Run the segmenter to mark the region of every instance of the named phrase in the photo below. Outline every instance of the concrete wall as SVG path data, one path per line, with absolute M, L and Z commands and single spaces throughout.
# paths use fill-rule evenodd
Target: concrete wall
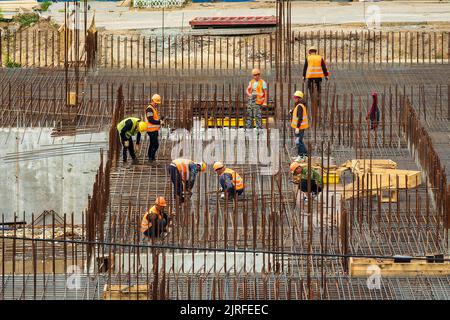
M 12 129 L 0 129 L 0 214 L 5 214 L 5 221 L 13 221 L 14 211 L 18 213 L 20 221 L 25 210 L 27 223 L 31 223 L 31 214 L 39 215 L 45 210 L 53 210 L 61 215 L 74 213 L 76 223 L 81 223 L 81 213 L 87 206 L 87 196 L 91 193 L 94 180 L 100 161 L 100 148 L 107 148 L 107 133 L 86 134 L 70 137 L 51 138 L 51 128 L 27 128 L 25 132 L 23 128 L 14 128 Z

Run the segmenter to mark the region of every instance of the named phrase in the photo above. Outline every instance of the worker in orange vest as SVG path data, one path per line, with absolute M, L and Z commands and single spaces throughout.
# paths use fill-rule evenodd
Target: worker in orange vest
M 206 162 L 199 162 L 197 163 L 189 159 L 178 158 L 173 160 L 168 169 L 171 179 L 173 186 L 174 194 L 176 199 L 178 198 L 180 202 L 184 202 L 184 195 L 192 196 L 192 191 L 198 172 L 206 172 Z
M 328 79 L 329 73 L 326 66 L 325 62 L 321 55 L 317 54 L 317 48 L 313 46 L 308 49 L 308 57 L 306 58 L 303 70 L 303 80 L 307 79 L 308 81 L 307 85 L 310 96 L 313 97 L 314 89 L 317 93 L 317 96 L 320 97 L 321 93 L 321 83 L 323 78 Z
M 261 72 L 260 70 L 255 68 L 252 72 L 253 79 L 250 81 L 246 92 L 248 96 L 249 100 L 247 108 L 247 112 L 246 127 L 248 129 L 253 127 L 253 120 L 255 119 L 257 128 L 260 129 L 262 128 L 262 123 L 261 108 L 267 106 L 267 83 L 260 78 Z
M 221 162 L 216 161 L 213 166 L 214 171 L 219 175 L 219 182 L 221 186 L 221 199 L 225 198 L 226 194 L 227 194 L 229 198 L 234 198 L 235 195 L 239 196 L 243 193 L 244 189 L 244 184 L 243 180 L 239 174 L 235 171 L 229 168 L 225 168 L 227 167 Z
M 149 164 L 155 160 L 156 153 L 159 147 L 159 143 L 158 139 L 160 128 L 164 121 L 159 117 L 158 111 L 156 107 L 161 104 L 161 96 L 157 94 L 154 94 L 149 105 L 147 107 L 145 111 L 148 124 L 147 129 L 147 133 L 149 137 L 148 158 Z
M 295 136 L 295 140 L 297 147 L 297 152 L 298 160 L 303 160 L 308 154 L 306 147 L 303 141 L 305 129 L 309 128 L 307 109 L 305 105 L 304 99 L 304 95 L 302 91 L 296 91 L 293 96 L 294 105 L 295 105 L 294 109 L 290 111 L 292 117 L 291 120 L 291 126 L 294 130 Z
M 142 219 L 141 224 L 141 232 L 143 236 L 148 238 L 153 237 L 159 237 L 165 230 L 167 223 L 168 218 L 166 212 L 165 214 L 164 209 L 167 205 L 166 201 L 164 197 L 157 197 L 154 204 L 145 214 Z

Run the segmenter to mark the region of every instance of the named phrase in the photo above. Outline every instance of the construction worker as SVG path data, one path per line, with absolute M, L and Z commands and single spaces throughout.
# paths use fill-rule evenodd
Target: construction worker
M 313 97 L 314 90 L 319 98 L 321 94 L 321 83 L 323 78 L 328 79 L 329 73 L 326 66 L 324 59 L 317 53 L 317 48 L 313 46 L 308 49 L 308 57 L 306 58 L 303 70 L 303 80 L 307 79 L 308 81 L 307 85 L 310 97 Z
M 244 184 L 243 180 L 239 174 L 230 168 L 226 168 L 222 162 L 215 162 L 213 166 L 214 171 L 219 175 L 219 182 L 221 186 L 221 198 L 224 199 L 227 193 L 229 198 L 234 198 L 235 195 L 239 196 L 243 193 L 244 189 Z
M 199 162 L 197 163 L 193 161 L 188 159 L 179 158 L 173 160 L 168 169 L 173 185 L 174 192 L 175 198 L 179 198 L 180 202 L 184 202 L 183 190 L 185 191 L 184 193 L 189 196 L 192 195 L 192 191 L 195 181 L 198 172 L 206 172 L 206 162 Z M 184 184 L 184 190 L 183 187 L 183 182 Z
M 378 106 L 378 102 L 377 93 L 378 92 L 374 91 L 372 93 L 372 105 L 370 110 L 366 117 L 366 120 L 370 120 L 370 129 L 372 130 L 376 130 L 380 121 L 380 110 Z
M 247 108 L 246 129 L 253 128 L 253 120 L 255 119 L 257 128 L 260 129 L 262 128 L 262 123 L 261 108 L 267 106 L 267 83 L 260 78 L 261 72 L 259 69 L 253 69 L 252 72 L 253 79 L 249 83 L 247 89 L 247 93 L 249 100 Z
M 141 232 L 144 236 L 149 238 L 152 237 L 159 237 L 165 230 L 167 223 L 168 218 L 166 212 L 165 214 L 164 209 L 167 205 L 166 201 L 164 197 L 157 197 L 154 204 L 144 215 L 141 222 Z
M 293 96 L 294 105 L 295 105 L 294 109 L 290 111 L 292 117 L 291 120 L 291 126 L 295 131 L 295 141 L 297 148 L 297 160 L 303 160 L 308 154 L 306 147 L 303 141 L 305 129 L 309 128 L 307 109 L 305 105 L 304 99 L 304 95 L 302 91 L 296 91 Z
M 163 124 L 163 120 L 160 120 L 156 107 L 161 104 L 161 98 L 159 94 L 154 94 L 151 99 L 150 103 L 145 110 L 146 116 L 148 122 L 147 133 L 149 137 L 148 160 L 150 163 L 156 160 L 155 158 L 159 145 L 158 137 L 161 125 Z
M 139 152 L 140 148 L 141 132 L 145 132 L 147 129 L 147 123 L 142 121 L 138 118 L 133 117 L 129 117 L 124 119 L 118 123 L 117 127 L 123 147 L 123 162 L 126 163 L 127 161 L 127 150 L 128 150 L 132 159 L 132 164 L 139 164 L 135 154 L 135 149 L 133 143 L 132 136 L 137 134 L 136 143 L 136 151 Z
M 304 193 L 308 193 L 308 164 L 304 162 L 304 163 L 299 162 L 295 161 L 290 164 L 290 171 L 293 177 L 293 183 L 299 185 L 300 190 Z M 322 177 L 315 169 L 311 168 L 310 190 L 315 198 L 322 190 Z

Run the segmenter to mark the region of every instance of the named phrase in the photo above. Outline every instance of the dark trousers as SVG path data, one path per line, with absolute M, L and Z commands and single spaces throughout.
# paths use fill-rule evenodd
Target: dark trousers
M 166 227 L 167 221 L 166 219 L 161 219 L 163 220 L 158 220 L 158 222 L 150 228 L 144 232 L 143 233 L 144 236 L 149 237 L 159 237 L 162 233 L 164 230 L 165 225 Z
M 173 186 L 174 195 L 180 197 L 183 199 L 182 193 L 183 189 L 183 187 L 181 175 L 178 170 L 175 166 L 170 165 L 169 164 L 168 169 L 171 179 Z
M 231 199 L 233 199 L 236 193 L 238 197 L 239 196 L 243 193 L 244 189 L 237 190 L 233 188 L 232 189 L 228 189 L 228 197 Z
M 299 130 L 299 133 L 294 135 L 296 137 L 295 141 L 297 148 L 297 155 L 300 156 L 306 156 L 308 155 L 306 146 L 303 141 L 305 130 Z
M 148 156 L 149 160 L 155 160 L 156 153 L 159 147 L 158 135 L 158 131 L 153 131 L 155 132 L 148 132 L 149 140 Z
M 313 94 L 317 94 L 318 97 L 320 97 L 321 93 L 321 86 L 322 78 L 310 78 L 307 83 L 308 91 L 312 101 L 313 97 Z
M 122 146 L 125 141 L 127 141 L 129 142 L 129 146 L 127 148 L 123 147 L 123 161 L 126 162 L 127 160 L 127 149 L 132 159 L 136 159 L 136 157 L 132 137 L 131 137 L 124 141 L 122 141 Z
M 322 191 L 322 188 L 318 185 L 317 185 L 316 181 L 311 179 L 311 192 L 316 195 Z M 308 191 L 308 183 L 307 179 L 302 179 L 300 188 L 302 192 L 307 193 Z

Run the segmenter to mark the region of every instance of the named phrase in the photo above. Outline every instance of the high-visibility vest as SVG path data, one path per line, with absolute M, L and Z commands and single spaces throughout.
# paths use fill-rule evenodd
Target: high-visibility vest
M 153 214 L 157 216 L 158 220 L 160 220 L 162 219 L 162 215 L 161 214 L 156 207 L 157 206 L 152 206 L 145 214 L 141 222 L 141 233 L 145 232 L 146 231 L 150 228 L 152 227 L 152 223 L 149 221 L 148 217 L 152 215 Z
M 306 73 L 306 78 L 322 78 L 325 76 L 323 72 L 322 65 L 322 57 L 319 55 L 315 54 L 311 54 L 307 56 L 308 67 Z
M 244 184 L 243 180 L 239 174 L 233 170 L 229 168 L 226 168 L 222 174 L 222 175 L 226 174 L 230 174 L 232 178 L 232 183 L 236 190 L 240 190 L 244 188 Z
M 291 123 L 291 127 L 294 129 L 298 128 L 301 129 L 307 129 L 309 126 L 308 120 L 306 107 L 302 104 L 298 104 L 294 109 L 293 111 Z M 300 125 L 300 127 L 298 127 L 298 119 L 299 121 L 298 114 L 298 109 L 299 105 L 302 109 L 302 121 Z
M 256 88 L 256 95 L 257 93 L 256 100 L 256 104 L 261 105 L 263 104 L 265 100 L 265 96 L 264 92 L 263 87 L 264 80 L 260 79 L 259 78 Z M 250 82 L 250 87 L 252 91 L 255 80 L 253 78 Z
M 129 138 L 137 133 L 137 125 L 140 120 L 139 118 L 132 117 L 128 117 L 119 122 L 117 126 L 117 129 L 119 132 L 120 133 L 124 127 L 127 120 L 131 119 L 131 120 L 133 123 L 131 130 L 127 131 L 125 134 L 126 137 Z
M 148 132 L 152 132 L 159 131 L 160 129 L 160 125 L 156 124 L 153 124 L 149 122 L 147 122 L 147 127 L 146 131 Z M 159 120 L 159 116 L 157 110 L 151 105 L 150 105 L 146 108 L 146 112 L 150 107 L 152 109 L 153 117 L 154 120 Z
M 189 176 L 189 165 L 194 162 L 193 161 L 188 159 L 179 158 L 172 161 L 173 164 L 175 164 L 178 170 L 181 175 L 183 181 L 187 181 Z

